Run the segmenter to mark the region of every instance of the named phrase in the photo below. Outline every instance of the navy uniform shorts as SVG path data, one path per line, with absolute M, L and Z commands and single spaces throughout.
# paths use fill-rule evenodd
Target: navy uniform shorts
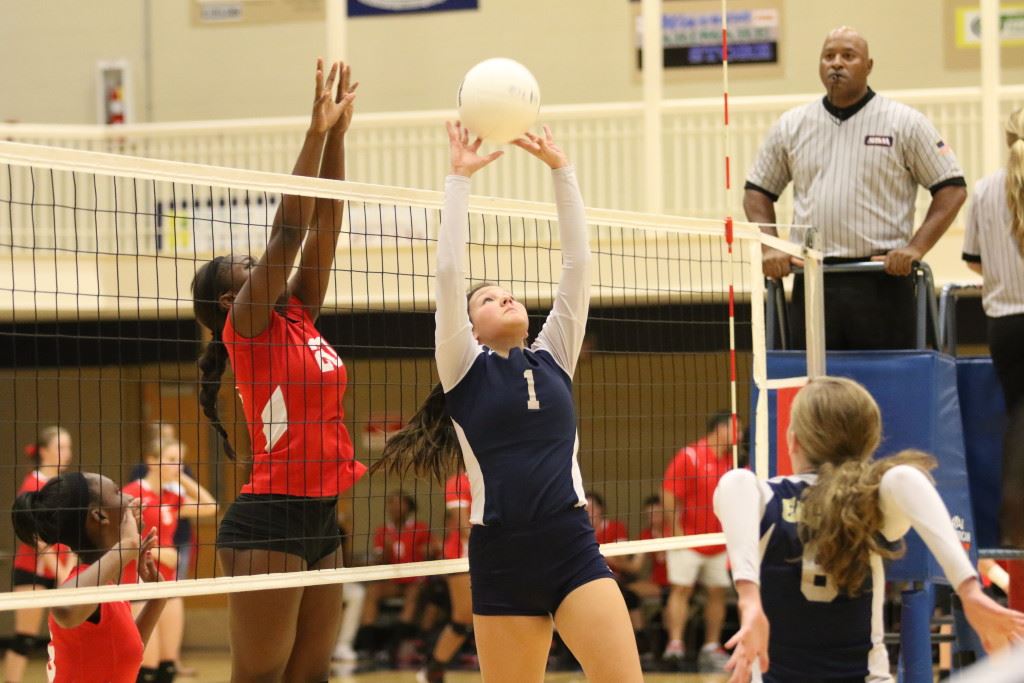
M 474 525 L 469 537 L 469 560 L 473 613 L 482 616 L 546 616 L 554 614 L 565 597 L 575 589 L 591 581 L 614 577 L 600 551 L 586 509 L 579 507 L 539 521 L 528 527 L 516 528 Z

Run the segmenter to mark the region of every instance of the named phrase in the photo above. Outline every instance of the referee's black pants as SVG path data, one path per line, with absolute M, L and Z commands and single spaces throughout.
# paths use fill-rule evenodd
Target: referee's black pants
M 864 350 L 909 349 L 916 347 L 916 300 L 913 276 L 893 276 L 879 271 L 855 273 L 825 273 L 824 278 L 825 326 L 826 349 L 831 350 Z M 806 337 L 804 307 L 804 277 L 796 273 L 789 312 L 791 348 L 806 349 Z M 826 262 L 852 262 L 852 259 L 828 260 Z
M 1024 402 L 1024 314 L 988 318 L 988 341 L 995 371 L 1003 391 L 1008 413 L 1013 413 L 1015 407 Z

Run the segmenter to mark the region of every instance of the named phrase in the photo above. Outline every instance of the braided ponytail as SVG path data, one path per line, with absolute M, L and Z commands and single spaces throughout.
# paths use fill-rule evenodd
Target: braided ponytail
M 220 419 L 218 407 L 218 396 L 222 377 L 230 360 L 221 337 L 222 331 L 227 321 L 227 313 L 220 305 L 219 296 L 231 288 L 223 274 L 224 256 L 218 256 L 198 269 L 191 284 L 194 310 L 197 321 L 212 332 L 212 337 L 197 362 L 201 374 L 199 401 L 204 414 L 223 440 L 225 451 L 230 459 L 236 460 L 236 453 L 232 446 L 227 432 Z

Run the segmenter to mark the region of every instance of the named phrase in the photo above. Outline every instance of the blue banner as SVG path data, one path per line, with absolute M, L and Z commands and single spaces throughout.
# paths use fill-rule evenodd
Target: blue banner
M 395 15 L 415 13 L 461 10 L 472 10 L 478 8 L 478 0 L 348 0 L 348 16 Z

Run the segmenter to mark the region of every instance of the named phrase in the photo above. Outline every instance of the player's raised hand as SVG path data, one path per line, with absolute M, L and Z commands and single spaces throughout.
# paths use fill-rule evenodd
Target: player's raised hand
M 728 649 L 734 649 L 733 653 L 725 667 L 726 671 L 731 673 L 727 683 L 750 683 L 755 661 L 763 672 L 767 671 L 769 667 L 768 647 L 769 635 L 769 623 L 762 609 L 758 586 L 747 581 L 739 581 L 736 586 L 739 596 L 739 606 L 741 617 L 740 630 L 724 645 Z
M 527 131 L 512 143 L 545 162 L 550 168 L 555 169 L 561 168 L 569 164 L 566 154 L 555 142 L 550 127 L 543 125 L 544 136 L 538 136 Z
M 1024 613 L 1002 607 L 983 592 L 977 579 L 972 577 L 956 589 L 963 605 L 966 618 L 981 640 L 986 652 L 998 651 L 1012 644 L 1024 642 Z
M 485 156 L 479 155 L 479 149 L 482 144 L 482 138 L 477 138 L 471 143 L 469 139 L 469 130 L 463 127 L 460 121 L 446 122 L 450 146 L 450 155 L 451 161 L 450 174 L 471 177 L 474 173 L 503 155 L 503 151 L 497 151 Z
M 344 134 L 348 129 L 352 119 L 354 108 L 355 91 L 359 87 L 359 82 L 352 82 L 350 65 L 339 61 L 340 75 L 334 99 L 334 103 L 343 107 L 337 121 L 332 125 L 331 134 Z
M 311 132 L 324 134 L 338 122 L 345 108 L 351 105 L 351 97 L 346 101 L 344 97 L 342 102 L 335 101 L 334 87 L 339 71 L 339 63 L 333 63 L 325 81 L 323 59 L 318 57 L 315 81 L 315 92 L 310 125 Z

